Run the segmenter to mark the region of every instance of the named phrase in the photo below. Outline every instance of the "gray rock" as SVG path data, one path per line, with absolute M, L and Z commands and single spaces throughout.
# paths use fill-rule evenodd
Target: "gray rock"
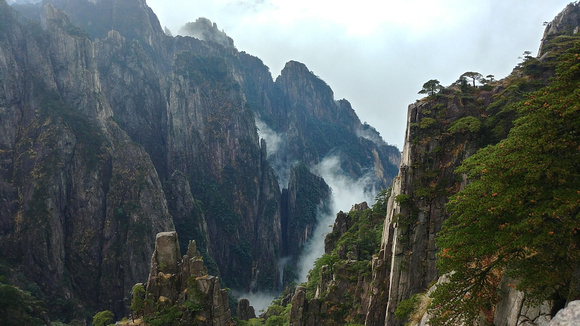
M 184 324 L 196 323 L 196 325 L 215 326 L 230 325 L 232 321 L 228 298 L 226 290 L 220 288 L 220 278 L 206 274 L 207 270 L 193 240 L 189 244 L 187 254 L 180 258 L 179 253 L 179 247 L 178 236 L 176 232 L 161 232 L 156 237 L 155 250 L 151 259 L 151 269 L 146 289 L 147 297 L 155 303 L 145 314 L 153 314 L 157 308 L 165 304 L 176 305 L 193 304 L 196 309 L 188 310 L 183 314 L 182 319 Z
M 576 326 L 580 325 L 580 300 L 576 300 L 578 301 L 573 301 L 568 304 L 567 307 L 559 311 L 554 317 L 549 324 L 549 326 Z
M 237 309 L 238 319 L 248 321 L 249 319 L 256 318 L 254 307 L 250 305 L 249 299 L 243 298 L 239 300 Z

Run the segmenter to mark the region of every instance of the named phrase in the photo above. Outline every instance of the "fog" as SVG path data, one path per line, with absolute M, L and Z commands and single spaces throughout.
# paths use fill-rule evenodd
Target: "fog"
M 298 264 L 298 283 L 306 282 L 309 270 L 313 267 L 315 260 L 324 254 L 324 236 L 331 231 L 331 228 L 339 211 L 348 212 L 353 205 L 366 201 L 370 205 L 378 192 L 376 189 L 369 191 L 365 191 L 372 183 L 372 175 L 367 175 L 355 180 L 344 173 L 340 167 L 340 160 L 338 156 L 329 156 L 313 168 L 313 172 L 319 176 L 323 177 L 326 182 L 330 187 L 332 191 L 331 213 L 327 214 L 319 212 L 318 219 L 319 223 L 310 240 L 306 243 Z
M 364 201 L 371 205 L 378 191 L 369 186 L 373 183 L 372 175 L 367 175 L 355 180 L 344 173 L 340 167 L 340 160 L 338 156 L 329 156 L 312 168 L 312 172 L 323 178 L 332 190 L 331 209 L 329 214 L 319 211 L 317 218 L 319 225 L 315 228 L 311 238 L 306 242 L 301 255 L 298 259 L 298 264 L 296 267 L 298 278 L 295 283 L 299 284 L 307 281 L 308 273 L 313 266 L 315 260 L 324 254 L 324 238 L 326 234 L 330 232 L 336 217 L 336 213 L 340 211 L 348 212 L 354 204 L 360 203 Z M 235 292 L 234 295 L 239 298 L 248 298 L 251 304 L 255 309 L 257 315 L 261 311 L 265 311 L 270 304 L 280 293 L 243 293 Z M 284 265 L 291 263 L 290 257 L 282 257 L 278 263 L 279 270 L 283 270 Z
M 277 133 L 256 116 L 255 118 L 255 122 L 258 129 L 258 136 L 266 141 L 266 146 L 269 163 L 273 168 L 277 175 L 280 188 L 280 190 L 288 186 L 290 172 L 291 166 L 297 162 L 290 161 L 289 163 L 285 154 L 286 148 L 286 135 Z

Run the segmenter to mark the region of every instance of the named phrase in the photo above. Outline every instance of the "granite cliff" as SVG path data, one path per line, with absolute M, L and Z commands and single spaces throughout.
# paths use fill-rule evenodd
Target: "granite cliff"
M 571 48 L 576 50 L 579 43 L 577 33 L 580 25 L 578 4 L 571 4 L 547 26 L 537 58 L 527 55 L 508 77 L 499 81 L 481 79 L 480 86 L 475 86 L 461 76 L 457 82 L 409 106 L 405 141 L 400 169 L 387 198 L 381 243 L 372 259 L 372 272 L 346 272 L 344 267 L 359 260 L 352 250 L 345 255 L 342 244 L 350 226 L 346 214 L 338 214 L 333 232 L 327 236 L 326 254 L 338 253 L 334 260 L 329 256 L 312 270 L 307 284 L 297 287 L 291 301 L 293 307 L 286 317 L 294 325 L 336 324 L 395 325 L 428 325 L 432 316 L 428 312 L 431 294 L 437 285 L 448 281 L 447 275 L 440 275 L 437 264 L 439 251 L 436 240 L 444 222 L 449 216 L 447 205 L 449 198 L 465 187 L 468 181 L 465 174 L 455 172 L 463 161 L 485 147 L 499 142 L 507 137 L 515 121 L 522 113 L 514 109 L 514 103 L 519 103 L 531 93 L 557 81 L 556 70 L 559 63 L 569 62 Z M 561 285 L 570 289 L 566 298 L 554 294 L 550 300 L 538 302 L 526 297 L 522 291 L 516 289 L 517 281 L 501 273 L 494 279 L 499 299 L 480 311 L 479 319 L 473 324 L 482 325 L 547 325 L 560 308 L 578 298 L 577 276 L 580 268 L 576 267 L 571 282 Z M 315 295 L 308 295 L 308 286 L 316 289 Z M 569 120 L 566 129 L 578 121 Z
M 332 90 L 301 63 L 290 62 L 275 82 L 260 59 L 210 40 L 165 35 L 156 17 L 143 0 L 51 1 L 36 5 L 16 4 L 12 7 L 0 0 L 0 157 L 0 258 L 5 281 L 30 292 L 46 303 L 52 319 L 67 322 L 84 319 L 89 312 L 108 309 L 125 316 L 131 286 L 146 279 L 156 233 L 177 230 L 183 253 L 193 239 L 210 272 L 231 288 L 241 291 L 278 290 L 281 286 L 277 261 L 284 255 L 297 256 L 317 223 L 316 210 L 328 203 L 330 191 L 324 180 L 313 174 L 312 167 L 331 154 L 340 156 L 341 173 L 355 179 L 370 176 L 368 190 L 385 188 L 396 173 L 400 155 L 397 149 L 384 143 L 371 126 L 361 124 L 347 100 L 334 101 Z M 284 137 L 282 143 L 276 143 L 262 133 L 267 128 Z

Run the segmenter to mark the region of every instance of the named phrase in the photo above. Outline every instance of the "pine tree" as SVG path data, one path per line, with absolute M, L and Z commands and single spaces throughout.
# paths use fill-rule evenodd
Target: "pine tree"
M 440 249 L 438 267 L 441 274 L 448 273 L 450 282 L 439 285 L 433 295 L 432 312 L 435 317 L 430 321 L 430 325 L 455 325 L 461 322 L 468 324 L 476 318 L 481 310 L 490 309 L 498 300 L 496 288 L 501 276 L 506 275 L 519 281 L 514 286 L 525 293 L 527 301 L 540 302 L 556 294 L 566 299 L 579 296 L 568 292 L 575 271 L 580 265 L 580 44 L 561 56 L 556 78 L 550 85 L 530 95 L 516 106 L 521 117 L 517 119 L 507 138 L 497 144 L 482 149 L 465 161 L 457 172 L 467 174 L 470 183 L 460 192 L 451 198 L 447 208 L 450 214 L 438 236 L 437 244 Z

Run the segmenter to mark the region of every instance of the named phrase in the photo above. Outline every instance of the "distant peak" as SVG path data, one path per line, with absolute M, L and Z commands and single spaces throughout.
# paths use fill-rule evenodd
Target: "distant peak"
M 308 69 L 305 64 L 302 63 L 297 61 L 292 60 L 287 62 L 284 69 L 299 69 L 308 71 Z
M 190 36 L 204 41 L 213 42 L 221 45 L 227 48 L 235 48 L 233 39 L 228 36 L 223 30 L 220 31 L 216 23 L 212 23 L 209 19 L 203 17 L 199 17 L 195 22 L 190 22 L 186 24 L 179 30 L 178 34 L 185 36 Z
M 561 35 L 576 35 L 580 30 L 580 4 L 576 2 L 567 5 L 565 9 L 561 12 L 549 23 L 545 23 L 546 26 L 538 54 L 538 58 L 542 56 L 544 51 L 543 50 L 550 40 Z

